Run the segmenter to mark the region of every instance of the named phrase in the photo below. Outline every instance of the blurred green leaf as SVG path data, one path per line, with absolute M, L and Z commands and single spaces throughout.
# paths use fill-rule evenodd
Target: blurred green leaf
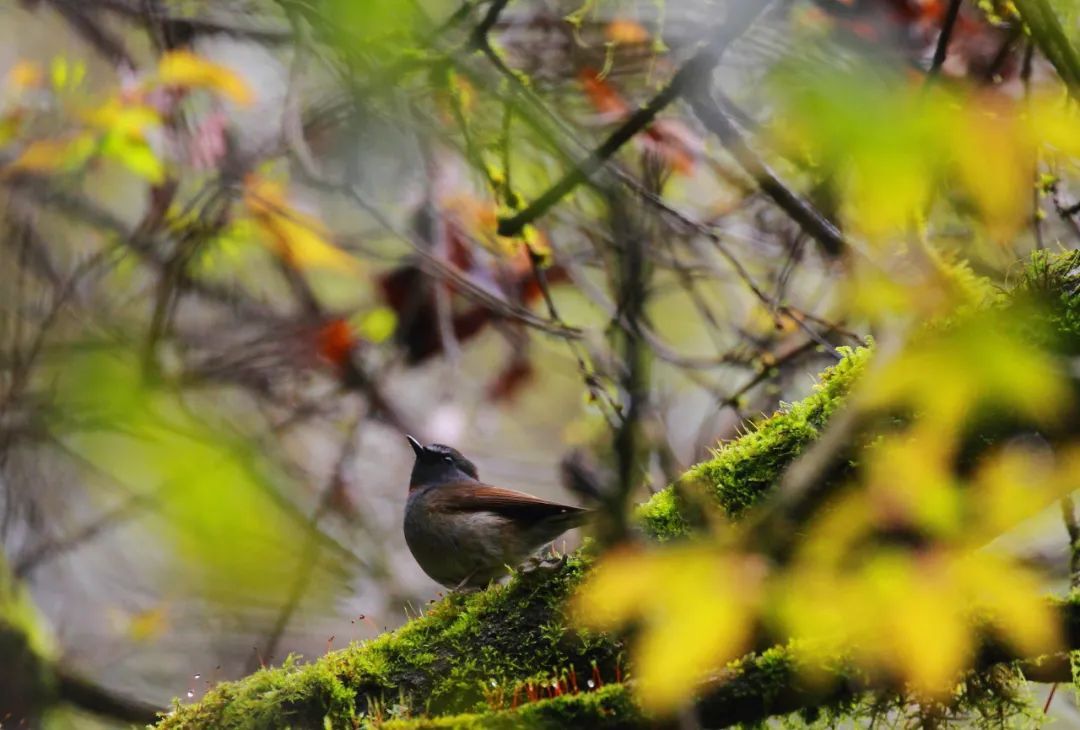
M 199 400 L 185 401 L 176 393 L 144 383 L 134 348 L 112 347 L 86 350 L 55 364 L 57 410 L 52 426 L 63 444 L 82 460 L 149 504 L 164 543 L 171 548 L 183 574 L 192 576 L 206 595 L 225 600 L 251 600 L 253 595 L 272 601 L 282 601 L 297 570 L 318 570 L 318 565 L 301 566 L 308 527 L 300 514 L 291 511 L 275 490 L 275 465 L 258 454 L 255 445 L 219 423 L 211 404 Z

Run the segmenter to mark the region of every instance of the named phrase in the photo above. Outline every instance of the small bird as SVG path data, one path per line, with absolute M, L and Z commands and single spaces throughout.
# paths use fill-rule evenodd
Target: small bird
M 588 517 L 589 510 L 548 501 L 524 493 L 488 485 L 479 480 L 476 466 L 455 449 L 441 444 L 422 445 L 416 438 L 406 436 L 417 457 L 411 475 L 404 520 L 404 535 L 412 554 L 426 574 L 443 586 L 454 589 L 481 588 L 500 577 L 565 531 L 581 524 Z

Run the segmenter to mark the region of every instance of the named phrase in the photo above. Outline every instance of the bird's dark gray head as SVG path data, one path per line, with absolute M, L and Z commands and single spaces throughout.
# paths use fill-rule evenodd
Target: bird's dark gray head
M 416 458 L 410 480 L 410 490 L 429 485 L 478 480 L 478 472 L 475 465 L 454 448 L 440 444 L 421 445 L 419 441 L 411 436 L 406 436 L 414 451 Z

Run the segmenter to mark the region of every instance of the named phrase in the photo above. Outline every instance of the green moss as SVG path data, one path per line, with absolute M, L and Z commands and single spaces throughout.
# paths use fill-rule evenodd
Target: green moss
M 636 516 L 653 538 L 662 541 L 685 535 L 690 531 L 690 524 L 684 516 L 686 509 L 681 496 L 674 487 L 669 486 L 655 494 L 647 501 L 636 508 Z
M 634 702 L 629 689 L 624 684 L 610 684 L 596 691 L 563 696 L 526 704 L 515 709 L 437 717 L 430 717 L 391 721 L 380 726 L 385 730 L 516 730 L 523 727 L 532 730 L 563 730 L 567 728 L 616 730 L 642 727 L 644 723 L 640 710 Z
M 516 576 L 509 584 L 473 594 L 451 596 L 431 606 L 425 615 L 375 640 L 337 651 L 304 666 L 291 662 L 280 668 L 262 670 L 239 682 L 220 684 L 197 704 L 181 708 L 160 723 L 162 728 L 204 728 L 323 727 L 325 718 L 333 727 L 350 726 L 374 715 L 437 715 L 488 710 L 485 690 L 494 681 L 497 686 L 511 686 L 573 667 L 579 673 L 588 671 L 593 662 L 610 673 L 622 648 L 613 641 L 596 635 L 581 635 L 566 628 L 561 608 L 587 567 L 587 559 L 576 555 L 556 570 L 540 570 Z
M 1032 339 L 1067 355 L 1080 355 L 1080 250 L 1062 254 L 1051 254 L 1036 251 L 1027 267 L 1013 297 L 1014 306 L 1022 306 L 1031 308 L 1027 323 Z
M 678 483 L 658 493 L 637 509 L 637 515 L 650 535 L 659 540 L 666 540 L 686 535 L 689 526 L 685 506 L 685 489 L 697 487 L 716 502 L 728 516 L 735 517 L 760 500 L 776 483 L 784 471 L 821 432 L 830 417 L 839 406 L 871 356 L 872 348 L 841 348 L 844 356 L 840 362 L 822 373 L 820 382 L 810 396 L 783 409 L 757 425 L 754 430 L 720 447 L 711 459 L 692 467 Z

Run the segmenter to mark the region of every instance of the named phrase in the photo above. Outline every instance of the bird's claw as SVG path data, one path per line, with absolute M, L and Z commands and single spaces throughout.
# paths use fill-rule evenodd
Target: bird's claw
M 550 553 L 542 555 L 536 555 L 532 556 L 525 561 L 519 569 L 520 573 L 527 574 L 538 570 L 547 571 L 557 570 L 566 564 L 567 559 L 567 555 L 557 555 Z

